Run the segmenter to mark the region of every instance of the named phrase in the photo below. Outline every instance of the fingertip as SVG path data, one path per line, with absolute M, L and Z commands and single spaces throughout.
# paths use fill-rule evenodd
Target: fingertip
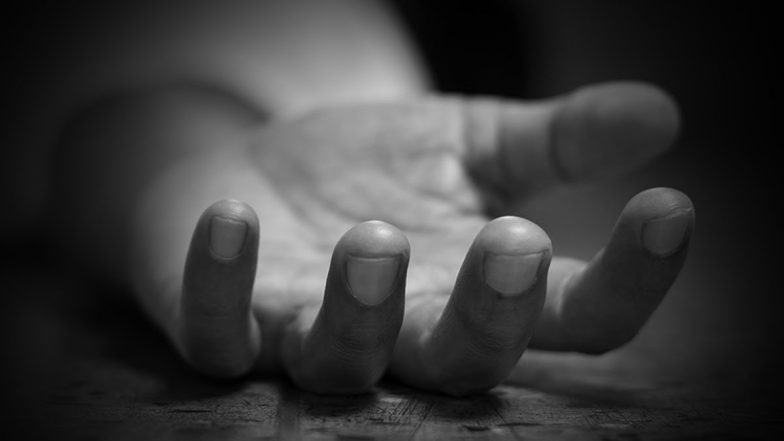
M 587 123 L 595 125 L 595 131 L 605 129 L 605 135 L 637 144 L 638 148 L 647 147 L 652 151 L 659 152 L 668 148 L 680 130 L 680 111 L 673 97 L 658 86 L 649 83 L 633 81 L 608 83 L 586 88 L 576 93 L 571 100 L 576 109 L 582 109 Z
M 643 191 L 632 198 L 624 209 L 619 222 L 630 224 L 631 228 L 639 231 L 639 241 L 648 252 L 657 257 L 668 257 L 681 249 L 693 229 L 695 220 L 695 211 L 692 201 L 683 193 L 674 189 L 661 187 Z
M 565 180 L 577 180 L 609 176 L 628 171 L 641 165 L 667 150 L 672 144 L 680 129 L 680 111 L 674 99 L 659 87 L 645 82 L 616 82 L 586 87 L 575 92 L 565 99 L 553 122 L 553 161 Z
M 607 124 L 619 123 L 615 118 L 626 118 L 629 122 L 634 121 L 642 128 L 647 128 L 651 134 L 656 133 L 666 139 L 672 140 L 677 134 L 680 127 L 680 110 L 673 96 L 660 87 L 650 83 L 638 81 L 622 81 L 598 86 L 593 93 L 596 98 L 597 116 L 608 118 Z
M 234 199 L 223 199 L 212 204 L 204 211 L 201 217 L 203 219 L 211 219 L 214 217 L 219 217 L 238 222 L 244 222 L 249 226 L 251 230 L 258 229 L 259 220 L 255 211 L 251 206 L 244 202 Z
M 531 221 L 515 216 L 503 216 L 488 222 L 476 237 L 474 245 L 488 251 L 500 254 L 529 254 L 542 252 L 550 253 L 552 248 L 550 238 L 544 230 Z
M 691 200 L 682 192 L 669 188 L 660 187 L 643 191 L 630 199 L 620 215 L 606 247 L 598 260 L 603 271 L 620 285 L 619 279 L 624 279 L 626 287 L 644 284 L 650 289 L 665 292 L 677 277 L 685 261 L 694 227 L 695 213 Z
M 695 210 L 691 200 L 687 195 L 680 191 L 672 188 L 662 187 L 657 187 L 642 191 L 631 198 L 624 209 L 624 213 L 632 215 L 641 222 L 666 216 L 676 211 L 682 211 Z
M 233 199 L 225 199 L 214 203 L 205 210 L 199 220 L 194 237 L 194 243 L 190 246 L 200 249 L 205 246 L 212 260 L 225 263 L 230 263 L 244 254 L 254 255 L 257 251 L 259 238 L 259 222 L 255 211 L 247 204 L 241 201 Z
M 503 297 L 515 296 L 531 291 L 549 265 L 552 253 L 552 246 L 549 236 L 536 224 L 525 219 L 513 216 L 506 216 L 495 219 L 487 224 L 478 234 L 472 249 L 485 255 L 481 261 L 483 278 L 486 284 Z
M 343 255 L 351 255 L 369 258 L 377 258 L 410 254 L 410 246 L 406 235 L 396 227 L 384 221 L 372 220 L 358 224 L 346 232 L 341 238 L 335 248 L 336 253 Z
M 395 290 L 401 276 L 405 274 L 410 252 L 410 245 L 404 233 L 392 225 L 381 221 L 372 220 L 358 224 L 345 233 L 335 247 L 334 255 L 336 268 L 345 265 L 345 282 L 347 290 L 361 303 L 367 306 L 375 306 L 387 299 Z

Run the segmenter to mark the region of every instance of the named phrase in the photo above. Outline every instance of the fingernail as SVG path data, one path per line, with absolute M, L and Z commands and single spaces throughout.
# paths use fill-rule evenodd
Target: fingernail
M 527 291 L 535 284 L 539 267 L 543 256 L 543 252 L 528 254 L 499 254 L 487 252 L 485 256 L 484 265 L 484 273 L 485 281 L 491 288 L 505 296 L 517 296 Z
M 652 253 L 659 256 L 666 256 L 676 251 L 682 243 L 690 221 L 690 211 L 679 211 L 658 219 L 651 220 L 645 223 L 643 227 L 642 240 L 645 247 Z
M 397 276 L 400 262 L 399 257 L 370 257 L 348 256 L 347 261 L 347 279 L 352 295 L 365 305 L 373 306 L 379 304 L 390 295 Z
M 245 222 L 224 217 L 218 216 L 213 216 L 211 220 L 210 229 L 210 239 L 209 244 L 211 252 L 219 257 L 227 259 L 235 258 L 241 251 L 243 247 L 247 232 L 248 226 Z

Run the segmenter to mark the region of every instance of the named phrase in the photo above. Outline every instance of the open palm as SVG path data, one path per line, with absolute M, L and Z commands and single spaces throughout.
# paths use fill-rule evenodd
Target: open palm
M 485 99 L 433 98 L 403 103 L 364 104 L 320 111 L 294 120 L 267 124 L 234 141 L 246 145 L 236 153 L 216 155 L 180 165 L 159 188 L 176 189 L 177 201 L 163 190 L 155 193 L 178 218 L 195 218 L 208 204 L 219 200 L 200 215 L 186 258 L 167 254 L 164 266 L 185 268 L 166 289 L 148 288 L 140 297 L 186 358 L 198 369 L 216 376 L 236 376 L 254 368 L 266 373 L 285 372 L 302 387 L 319 392 L 337 393 L 366 391 L 386 372 L 411 385 L 458 395 L 488 390 L 509 375 L 526 347 L 599 353 L 618 347 L 632 338 L 659 303 L 681 268 L 693 222 L 693 206 L 683 194 L 669 189 L 651 189 L 633 198 L 622 213 L 607 247 L 590 263 L 551 257 L 550 241 L 542 229 L 525 219 L 508 216 L 489 221 L 488 213 L 500 215 L 529 194 L 563 182 L 605 176 L 637 166 L 667 148 L 677 132 L 678 114 L 672 102 L 658 90 L 643 84 L 621 83 L 586 88 L 563 98 L 531 104 Z M 172 239 L 170 248 L 189 248 Z M 183 228 L 160 229 L 180 235 Z

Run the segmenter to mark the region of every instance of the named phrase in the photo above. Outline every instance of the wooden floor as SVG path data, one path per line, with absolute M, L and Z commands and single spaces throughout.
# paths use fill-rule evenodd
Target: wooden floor
M 455 399 L 420 393 L 392 385 L 383 385 L 372 395 L 357 397 L 325 397 L 299 392 L 287 384 L 252 381 L 231 388 L 197 383 L 170 385 L 125 366 L 84 366 L 51 398 L 50 409 L 58 415 L 57 433 L 68 439 L 213 439 L 236 440 L 277 439 L 373 440 L 378 439 L 504 439 L 537 440 L 748 439 L 775 439 L 775 430 L 780 429 L 780 413 L 763 414 L 754 403 L 739 401 L 732 403 L 715 396 L 678 393 L 677 388 L 636 391 L 624 394 L 606 393 L 602 396 L 577 397 L 502 385 L 487 395 L 465 399 Z
M 372 394 L 349 397 L 319 396 L 302 392 L 283 380 L 250 379 L 234 383 L 216 383 L 191 373 L 140 315 L 123 303 L 94 306 L 85 300 L 37 318 L 30 310 L 15 314 L 30 329 L 35 328 L 24 347 L 55 347 L 56 351 L 32 353 L 29 369 L 16 369 L 9 380 L 18 382 L 10 391 L 16 409 L 11 426 L 17 438 L 44 439 L 191 440 L 330 439 L 342 440 L 405 439 L 633 440 L 686 439 L 777 439 L 782 430 L 782 408 L 772 390 L 723 386 L 721 378 L 700 383 L 672 381 L 646 385 L 630 385 L 608 378 L 583 382 L 580 375 L 569 380 L 532 381 L 524 387 L 505 384 L 484 395 L 457 399 L 412 390 L 387 380 Z M 45 379 L 28 388 L 25 374 Z M 24 326 L 15 332 L 25 336 Z

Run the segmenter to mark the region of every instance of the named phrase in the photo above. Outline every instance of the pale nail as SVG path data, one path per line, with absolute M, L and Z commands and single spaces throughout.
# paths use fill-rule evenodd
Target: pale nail
M 226 259 L 231 259 L 236 257 L 242 250 L 246 237 L 248 226 L 245 222 L 219 216 L 215 216 L 211 219 L 210 230 L 210 248 L 213 253 L 219 257 Z
M 399 257 L 370 257 L 348 256 L 347 261 L 347 274 L 348 284 L 352 294 L 356 298 L 362 303 L 371 306 L 379 304 L 390 295 L 398 273 L 400 261 Z
M 519 295 L 527 291 L 535 284 L 540 263 L 542 259 L 543 253 L 541 252 L 529 254 L 498 254 L 487 251 L 484 262 L 484 273 L 485 281 L 491 288 L 505 296 L 514 296 Z
M 680 211 L 661 218 L 652 220 L 645 223 L 643 227 L 642 241 L 645 247 L 652 253 L 661 256 L 666 256 L 672 253 L 678 249 L 682 243 L 690 222 L 690 211 Z

